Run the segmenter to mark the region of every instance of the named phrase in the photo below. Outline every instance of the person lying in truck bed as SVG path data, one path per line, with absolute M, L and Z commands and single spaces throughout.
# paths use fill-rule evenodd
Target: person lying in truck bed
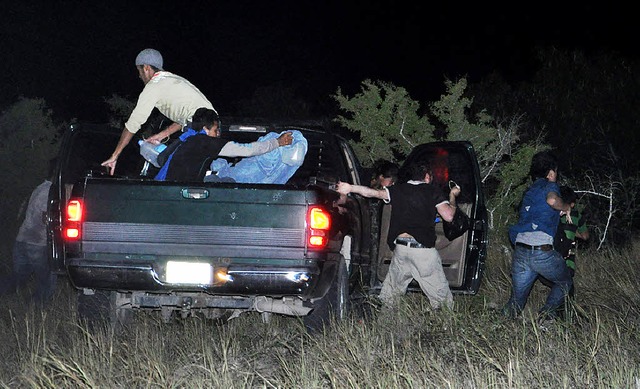
M 259 184 L 286 184 L 304 162 L 308 149 L 308 141 L 300 130 L 291 129 L 293 143 L 276 149 L 261 155 L 243 158 L 239 161 L 230 162 L 223 158 L 215 159 L 210 166 L 211 174 L 207 174 L 204 179 L 205 182 L 229 182 Z M 276 132 L 270 132 L 261 137 L 256 141 L 266 141 L 273 138 L 277 138 L 280 134 Z
M 285 132 L 277 138 L 249 143 L 238 143 L 220 138 L 219 123 L 219 117 L 214 110 L 206 108 L 199 108 L 194 114 L 191 127 L 158 156 L 158 162 L 162 167 L 154 179 L 161 181 L 165 180 L 182 181 L 202 181 L 208 167 L 207 162 L 218 157 L 247 157 L 265 154 L 281 146 L 289 145 L 294 141 L 291 132 Z

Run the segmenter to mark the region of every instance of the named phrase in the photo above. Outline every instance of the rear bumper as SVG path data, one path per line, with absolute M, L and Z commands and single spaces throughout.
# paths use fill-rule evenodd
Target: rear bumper
M 328 265 L 323 261 L 305 261 L 304 266 L 294 265 L 216 264 L 211 265 L 216 270 L 222 270 L 228 276 L 223 280 L 217 279 L 211 284 L 204 285 L 174 284 L 166 282 L 165 273 L 165 262 L 135 262 L 116 259 L 109 260 L 103 259 L 98 261 L 94 259 L 75 258 L 68 260 L 66 268 L 71 281 L 76 288 L 114 290 L 132 292 L 172 293 L 181 292 L 202 292 L 213 295 L 224 296 L 268 296 L 273 297 L 296 296 L 306 299 L 323 296 L 335 273 L 335 266 Z

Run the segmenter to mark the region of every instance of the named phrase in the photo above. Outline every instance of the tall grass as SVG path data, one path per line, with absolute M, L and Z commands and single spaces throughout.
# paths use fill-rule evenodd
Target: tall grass
M 490 253 L 485 282 L 477 296 L 456 296 L 454 311 L 432 312 L 425 295 L 408 294 L 395 309 L 373 309 L 370 315 L 350 318 L 320 334 L 308 335 L 299 319 L 275 316 L 266 324 L 258 314 L 245 314 L 226 323 L 218 323 L 192 318 L 167 324 L 150 315 L 139 315 L 127 333 L 115 334 L 107 327 L 90 329 L 76 321 L 72 287 L 62 285 L 55 302 L 42 310 L 27 304 L 24 296 L 3 296 L 2 302 L 6 308 L 0 315 L 1 342 L 0 381 L 6 388 L 640 388 L 640 299 L 637 280 L 640 274 L 636 261 L 639 246 L 622 251 L 584 252 L 579 256 L 574 313 L 569 321 L 540 326 L 536 321 L 536 311 L 543 303 L 548 289 L 538 284 L 534 289 L 524 315 L 518 320 L 507 319 L 498 312 L 508 297 L 510 284 L 508 277 L 509 253 L 497 248 Z

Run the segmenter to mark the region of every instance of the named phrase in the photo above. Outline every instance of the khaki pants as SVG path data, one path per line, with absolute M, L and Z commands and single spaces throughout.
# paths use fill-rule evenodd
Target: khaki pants
M 405 294 L 408 286 L 413 278 L 418 282 L 422 290 L 428 297 L 433 308 L 438 309 L 443 305 L 453 308 L 453 299 L 448 282 L 444 273 L 440 256 L 435 248 L 412 248 L 398 244 L 395 248 L 387 276 L 384 281 L 379 297 L 386 305 L 393 305 L 396 298 Z

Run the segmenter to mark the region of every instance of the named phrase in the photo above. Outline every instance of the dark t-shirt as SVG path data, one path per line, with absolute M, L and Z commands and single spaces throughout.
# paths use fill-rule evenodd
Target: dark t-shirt
M 580 211 L 576 209 L 572 209 L 571 214 L 572 224 L 568 223 L 566 215 L 562 216 L 557 232 L 554 238 L 554 249 L 560 253 L 565 258 L 571 254 L 571 249 L 575 247 L 576 232 L 583 233 L 588 230 L 585 219 Z
M 435 185 L 423 183 L 419 184 L 405 183 L 401 184 L 396 184 L 388 188 L 392 206 L 392 210 L 389 231 L 387 242 L 391 248 L 395 247 L 394 241 L 397 236 L 403 233 L 407 233 L 411 235 L 420 243 L 428 247 L 435 247 L 436 236 L 435 231 L 436 205 L 448 201 L 441 189 Z
M 210 161 L 216 158 L 228 140 L 215 137 L 211 137 L 205 134 L 198 134 L 190 137 L 180 144 L 171 158 L 169 167 L 167 171 L 166 180 L 193 181 L 202 181 L 206 171 L 205 162 Z

